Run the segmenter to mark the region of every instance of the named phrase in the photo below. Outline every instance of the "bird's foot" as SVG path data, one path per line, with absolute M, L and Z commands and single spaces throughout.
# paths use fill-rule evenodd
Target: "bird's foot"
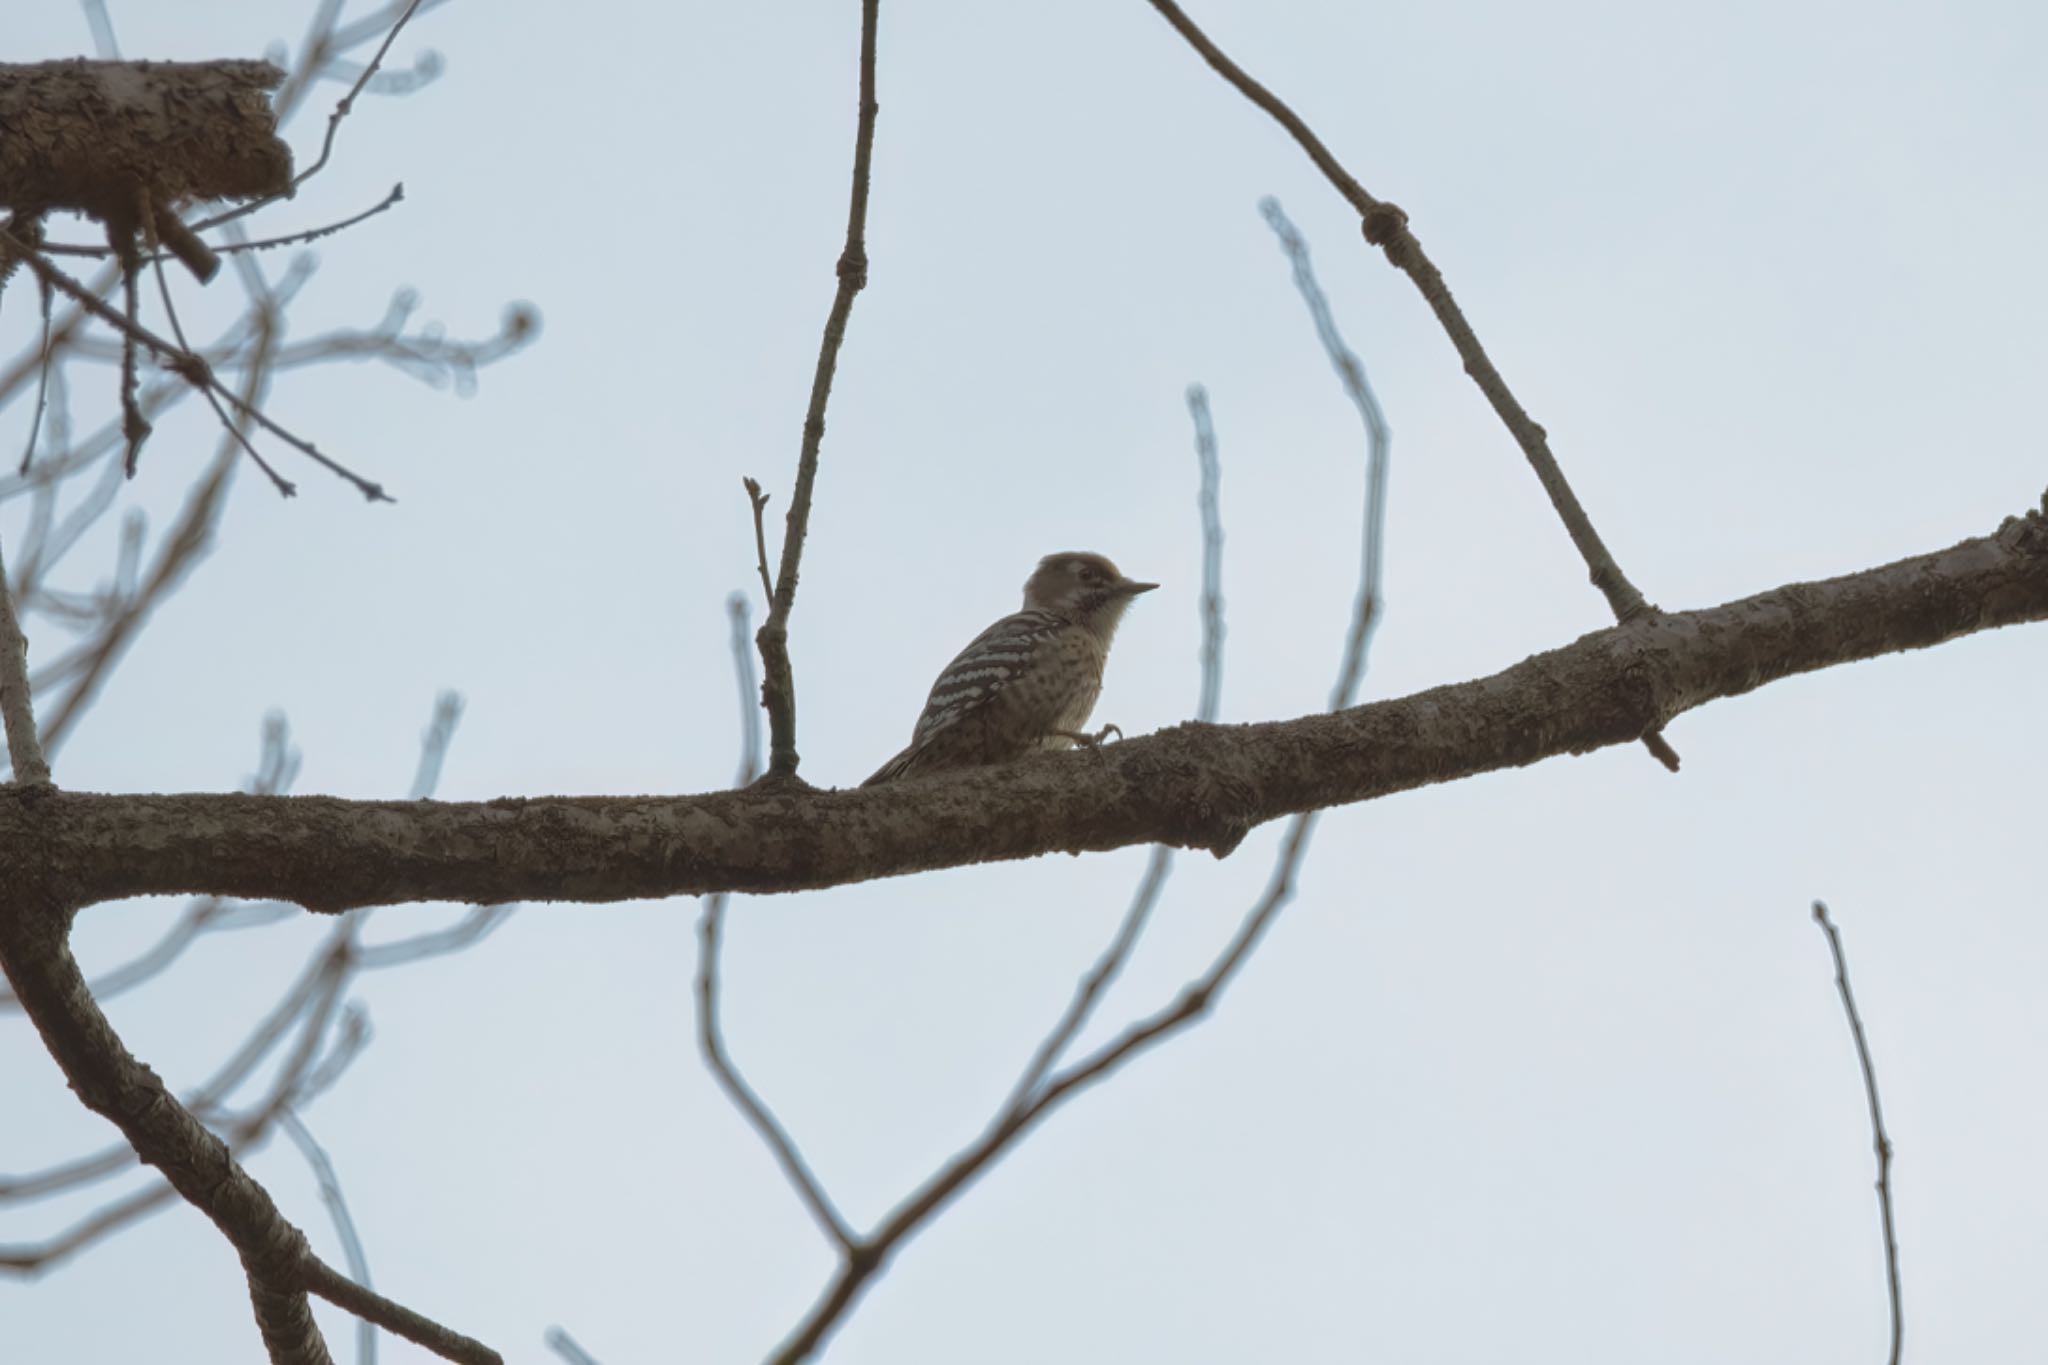
M 1098 749 L 1113 733 L 1120 742 L 1125 737 L 1119 727 L 1113 724 L 1107 724 L 1092 735 L 1084 732 L 1072 731 L 1053 731 L 1054 735 L 1069 739 L 1079 747 L 1089 749 Z

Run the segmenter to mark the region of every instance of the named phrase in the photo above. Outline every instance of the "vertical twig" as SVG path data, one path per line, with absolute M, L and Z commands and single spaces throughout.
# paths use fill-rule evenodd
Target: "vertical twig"
M 1202 680 L 1196 719 L 1213 722 L 1219 712 L 1223 642 L 1225 637 L 1221 583 L 1221 558 L 1224 537 L 1220 514 L 1220 464 L 1216 436 L 1206 388 L 1199 383 L 1190 386 L 1185 399 L 1195 428 L 1199 476 L 1198 508 L 1202 525 L 1203 581 L 1201 602 L 1202 638 L 1201 654 Z
M 1347 346 L 1337 327 L 1327 299 L 1313 272 L 1308 245 L 1273 197 L 1260 202 L 1260 210 L 1288 257 L 1296 286 L 1308 309 L 1319 340 L 1364 426 L 1369 448 L 1365 519 L 1368 530 L 1361 543 L 1360 599 L 1353 617 L 1354 638 L 1345 657 L 1356 666 L 1341 675 L 1332 693 L 1331 709 L 1349 706 L 1364 667 L 1368 639 L 1379 617 L 1378 585 L 1381 580 L 1382 527 L 1391 430 L 1358 356 Z
M 366 1289 L 372 1288 L 371 1275 L 366 1255 L 331 1158 L 290 1105 L 286 1104 L 277 1112 L 280 1125 L 305 1159 L 315 1175 L 321 1198 L 328 1210 L 354 1281 Z M 357 1348 L 358 1365 L 375 1365 L 377 1353 L 377 1325 L 368 1318 L 358 1319 Z
M 865 236 L 874 132 L 877 111 L 875 70 L 878 0 L 862 0 L 858 123 L 846 239 L 836 267 L 838 285 L 823 333 L 803 429 L 799 463 L 788 512 L 778 572 L 767 617 L 757 637 L 764 668 L 763 700 L 770 717 L 770 778 L 794 778 L 799 760 L 795 742 L 795 692 L 787 645 L 787 624 L 793 605 L 832 383 L 854 299 L 866 282 L 868 269 Z
M 52 777 L 37 734 L 27 670 L 26 642 L 17 617 L 12 590 L 8 584 L 4 558 L 0 556 L 0 719 L 3 723 L 14 783 L 32 786 L 49 785 Z
M 1122 965 L 1155 892 L 1152 870 L 1110 948 L 1082 982 L 1068 1011 L 1034 1055 L 1024 1076 L 983 1132 L 899 1203 L 874 1230 L 847 1247 L 841 1264 L 814 1304 L 769 1357 L 775 1365 L 795 1365 L 812 1357 L 841 1324 L 900 1247 L 1066 1101 L 1208 1016 L 1290 899 L 1316 823 L 1316 811 L 1293 817 L 1265 889 L 1211 965 L 1171 1002 L 1077 1062 L 1039 1079 L 1072 1037 L 1106 983 Z M 1361 576 L 1344 653 L 1330 701 L 1332 711 L 1351 706 L 1363 674 L 1379 610 L 1389 431 L 1384 421 L 1367 418 L 1367 465 Z M 1154 861 L 1161 878 L 1165 864 Z
M 1852 991 L 1840 936 L 1823 901 L 1815 900 L 1812 906 L 1813 918 L 1825 934 L 1835 968 L 1837 988 L 1851 1031 L 1864 1083 L 1877 1167 L 1876 1189 L 1879 1202 L 1886 1267 L 1891 1331 L 1889 1365 L 1897 1365 L 1901 1358 L 1903 1330 L 1902 1291 L 1889 1176 L 1893 1150 L 1884 1125 L 1872 1058 Z
M 821 1228 L 841 1251 L 850 1254 L 856 1244 L 855 1235 L 807 1164 L 797 1144 L 733 1062 L 725 1046 L 720 1019 L 720 961 L 724 913 L 730 893 L 720 892 L 705 897 L 699 927 L 699 959 L 695 986 L 699 1051 L 718 1084 L 772 1152 L 785 1176 Z M 759 735 L 748 636 L 749 614 L 745 595 L 734 593 L 727 602 L 732 624 L 731 646 L 740 696 L 742 739 L 736 786 L 751 784 L 758 769 Z
M 742 479 L 750 502 L 757 552 L 757 567 L 764 589 L 764 607 L 772 611 L 774 600 L 774 587 L 769 571 L 763 519 L 764 512 L 771 495 L 764 491 L 758 481 L 749 476 Z
M 1037 1099 L 1042 1082 L 1092 1016 L 1103 995 L 1127 964 L 1160 897 L 1176 851 L 1169 844 L 1154 845 L 1146 868 L 1111 941 L 1078 984 L 1065 1012 L 1041 1041 L 998 1112 L 1012 1119 L 1021 1114 Z M 1224 636 L 1221 560 L 1224 537 L 1220 513 L 1220 458 L 1207 391 L 1200 383 L 1190 386 L 1185 397 L 1194 427 L 1198 469 L 1198 507 L 1202 536 L 1200 687 L 1196 720 L 1212 723 L 1219 712 Z

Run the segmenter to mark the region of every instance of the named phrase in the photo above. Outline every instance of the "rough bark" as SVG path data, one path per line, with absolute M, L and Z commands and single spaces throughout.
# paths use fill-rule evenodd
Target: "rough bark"
M 309 1247 L 301 1231 L 281 1214 L 267 1192 L 236 1163 L 226 1144 L 176 1101 L 157 1074 L 130 1053 L 99 1008 L 66 945 L 71 908 L 12 887 L 0 899 L 0 964 L 23 1006 L 82 1103 L 118 1126 L 145 1162 L 157 1169 L 182 1197 L 215 1223 L 241 1256 L 257 1323 L 271 1361 L 296 1365 L 330 1365 L 330 1357 L 315 1323 L 303 1281 Z
M 291 182 L 291 152 L 278 136 L 268 92 L 283 81 L 284 72 L 268 62 L 235 60 L 194 63 L 73 59 L 34 64 L 0 64 L 0 206 L 31 215 L 54 209 L 80 211 L 103 221 L 134 222 L 138 188 L 149 190 L 161 206 L 187 199 L 246 199 L 285 191 Z
M 209 893 L 290 900 L 320 911 L 412 901 L 617 900 L 730 891 L 760 893 L 819 888 L 970 863 L 1161 842 L 1227 853 L 1257 824 L 1299 811 L 1357 802 L 1416 787 L 1635 740 L 1692 708 L 1803 672 L 1939 643 L 1972 632 L 2048 618 L 2048 514 L 2036 511 L 1952 548 L 1826 581 L 1794 584 L 1706 610 L 1647 616 L 1535 656 L 1492 676 L 1330 714 L 1237 727 L 1189 724 L 1108 747 L 881 788 L 826 792 L 775 784 L 699 796 L 511 799 L 465 804 L 236 795 L 94 795 L 41 789 L 0 792 L 0 899 L 84 903 L 130 895 Z

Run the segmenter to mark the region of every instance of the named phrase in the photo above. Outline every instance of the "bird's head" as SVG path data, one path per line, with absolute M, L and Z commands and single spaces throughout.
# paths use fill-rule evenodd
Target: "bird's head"
M 1085 552 L 1063 552 L 1044 557 L 1024 586 L 1024 607 L 1028 610 L 1045 610 L 1069 617 L 1096 631 L 1107 641 L 1133 598 L 1160 585 L 1128 579 L 1106 556 Z

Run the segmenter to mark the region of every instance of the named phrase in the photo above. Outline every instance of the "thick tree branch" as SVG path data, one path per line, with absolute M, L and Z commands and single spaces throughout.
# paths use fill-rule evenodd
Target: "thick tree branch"
M 81 1102 L 119 1127 L 145 1161 L 158 1169 L 178 1193 L 215 1223 L 241 1256 L 256 1319 L 270 1358 L 277 1365 L 328 1365 L 330 1358 L 301 1283 L 301 1265 L 312 1257 L 302 1233 L 281 1214 L 265 1190 L 239 1166 L 224 1143 L 177 1101 L 154 1072 L 130 1054 L 95 1003 L 66 944 L 70 908 L 11 888 L 0 900 L 0 962 L 24 1008 Z
M 0 142 L 0 206 L 31 214 L 56 209 L 75 210 L 106 222 L 133 221 L 136 189 L 145 189 L 159 206 L 186 199 L 245 199 L 282 192 L 291 182 L 291 152 L 277 135 L 277 117 L 268 93 L 284 81 L 285 72 L 268 62 L 232 60 L 195 63 L 72 59 L 29 65 L 0 64 L 0 126 L 10 131 Z M 169 244 L 176 250 L 188 249 L 182 238 Z
M 0 900 L 35 889 L 38 900 L 82 904 L 116 897 L 205 893 L 293 901 L 321 911 L 409 901 L 624 900 L 730 890 L 754 893 L 811 889 L 973 863 L 1159 842 L 1228 853 L 1252 827 L 1272 819 L 1635 740 L 1690 709 L 1800 673 L 1938 643 L 1977 631 L 2048 618 L 2048 515 L 2032 511 L 1992 535 L 1841 578 L 1786 586 L 1711 609 L 1649 616 L 1530 658 L 1493 676 L 1329 714 L 1242 726 L 1185 725 L 1096 751 L 1054 755 L 888 787 L 827 793 L 764 789 L 690 796 L 505 799 L 484 803 L 390 802 L 219 794 L 166 796 L 0 791 Z

